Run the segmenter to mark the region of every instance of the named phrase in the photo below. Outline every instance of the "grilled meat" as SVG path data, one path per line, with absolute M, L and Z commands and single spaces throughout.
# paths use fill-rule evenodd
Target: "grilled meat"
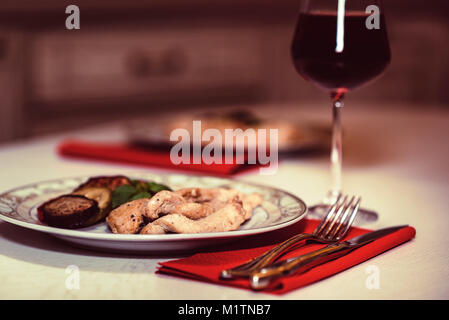
M 118 175 L 120 176 L 103 176 L 93 177 L 91 178 L 87 181 L 74 190 L 75 192 L 78 191 L 87 187 L 97 187 L 106 188 L 110 190 L 111 191 L 115 190 L 116 188 L 122 185 L 127 185 L 131 184 L 131 180 L 127 177 Z

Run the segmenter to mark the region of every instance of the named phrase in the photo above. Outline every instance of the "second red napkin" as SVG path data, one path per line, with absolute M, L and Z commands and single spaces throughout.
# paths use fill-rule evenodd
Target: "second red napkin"
M 61 143 L 58 147 L 58 152 L 61 156 L 86 159 L 141 165 L 154 167 L 167 168 L 205 174 L 220 176 L 228 176 L 250 170 L 254 170 L 260 166 L 256 165 L 238 164 L 236 160 L 229 164 L 224 163 L 220 164 L 207 164 L 203 163 L 197 164 L 182 164 L 174 165 L 170 159 L 170 151 L 146 148 L 141 148 L 134 146 L 121 143 L 109 143 L 89 142 L 74 140 L 68 140 Z

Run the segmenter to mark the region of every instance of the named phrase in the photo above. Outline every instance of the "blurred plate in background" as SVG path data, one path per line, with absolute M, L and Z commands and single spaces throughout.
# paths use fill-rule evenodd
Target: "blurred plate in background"
M 225 129 L 241 129 L 244 131 L 248 129 L 252 129 L 256 132 L 261 129 L 266 129 L 266 139 L 261 141 L 267 141 L 267 150 L 269 150 L 270 141 L 269 134 L 269 129 L 278 129 L 278 149 L 280 153 L 288 153 L 323 150 L 324 151 L 329 149 L 331 133 L 330 128 L 326 125 L 316 123 L 308 122 L 301 123 L 287 120 L 270 118 L 262 118 L 249 111 L 232 111 L 224 113 L 206 113 L 167 115 L 153 119 L 142 119 L 133 121 L 127 124 L 126 129 L 128 139 L 130 143 L 144 147 L 170 147 L 178 142 L 176 141 L 170 141 L 170 135 L 173 130 L 181 128 L 186 129 L 189 133 L 191 138 L 190 144 L 195 143 L 192 141 L 193 133 L 193 121 L 197 120 L 201 120 L 201 133 L 208 129 L 215 129 L 221 134 L 222 140 L 216 141 L 201 141 L 201 146 L 212 145 L 218 143 L 224 150 L 230 148 L 235 149 L 235 140 L 229 141 L 225 139 Z M 252 143 L 247 139 L 245 139 L 245 150 L 257 147 L 257 143 Z

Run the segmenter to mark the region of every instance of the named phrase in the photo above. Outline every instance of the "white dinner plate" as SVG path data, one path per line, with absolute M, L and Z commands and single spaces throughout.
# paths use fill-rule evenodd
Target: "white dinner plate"
M 138 234 L 113 234 L 109 229 L 105 221 L 90 227 L 77 229 L 67 229 L 52 227 L 40 222 L 37 217 L 37 207 L 44 202 L 62 194 L 69 193 L 80 184 L 90 177 L 65 178 L 26 185 L 6 192 L 0 195 L 0 218 L 5 221 L 22 227 L 47 233 L 75 245 L 95 250 L 128 253 L 163 254 L 175 252 L 191 252 L 207 246 L 212 246 L 226 242 L 237 240 L 243 237 L 268 232 L 286 227 L 300 220 L 306 215 L 307 207 L 301 199 L 285 191 L 265 186 L 222 178 L 173 174 L 169 175 L 149 173 L 140 173 L 129 175 L 130 178 L 152 181 L 170 186 L 174 190 L 187 187 L 211 188 L 216 187 L 227 187 L 237 189 L 245 193 L 258 192 L 263 198 L 263 203 L 254 209 L 252 218 L 241 225 L 238 230 L 226 232 L 187 234 L 142 235 Z

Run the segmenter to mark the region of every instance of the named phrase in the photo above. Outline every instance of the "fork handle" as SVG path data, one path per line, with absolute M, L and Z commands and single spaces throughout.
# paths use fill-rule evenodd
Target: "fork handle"
M 247 277 L 251 276 L 253 272 L 268 265 L 270 263 L 282 253 L 293 245 L 301 241 L 309 239 L 315 237 L 311 234 L 304 233 L 298 234 L 286 240 L 277 246 L 269 250 L 255 258 L 245 263 L 231 269 L 223 270 L 220 275 L 222 279 L 232 279 L 238 277 Z
M 251 287 L 256 290 L 264 289 L 268 287 L 275 287 L 279 278 L 297 273 L 301 268 L 301 271 L 305 271 L 313 267 L 345 255 L 348 251 L 353 250 L 355 246 L 351 246 L 343 242 L 344 243 L 336 243 L 300 256 L 276 263 L 254 273 L 250 279 Z

